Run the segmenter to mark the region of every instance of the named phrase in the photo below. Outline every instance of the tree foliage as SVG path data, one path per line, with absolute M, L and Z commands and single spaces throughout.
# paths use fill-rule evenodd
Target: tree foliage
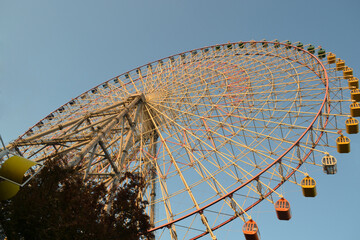
M 149 218 L 145 213 L 146 202 L 139 199 L 139 190 L 145 185 L 139 176 L 127 173 L 119 180 L 121 187 L 112 190 L 111 204 L 109 204 L 109 195 L 105 185 L 90 180 L 84 181 L 77 168 L 68 166 L 64 159 L 49 160 L 42 171 L 12 199 L 1 202 L 0 207 L 1 211 L 0 220 L 3 230 L 9 239 L 37 240 L 42 239 L 63 240 L 72 239 L 94 239 L 103 240 L 118 239 L 131 240 L 152 238 L 152 233 L 146 232 L 150 227 Z

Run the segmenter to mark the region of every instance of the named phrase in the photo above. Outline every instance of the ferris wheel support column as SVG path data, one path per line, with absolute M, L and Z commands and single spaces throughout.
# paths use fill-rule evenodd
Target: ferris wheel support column
M 151 205 L 150 212 L 150 223 L 153 228 L 155 225 L 155 209 L 156 189 L 156 169 L 155 165 L 153 165 L 150 170 L 151 191 L 150 196 L 150 207 Z M 152 138 L 151 152 L 154 157 L 154 161 L 156 161 L 156 156 L 155 158 L 157 151 L 157 147 L 156 142 L 158 138 L 157 134 L 154 131 L 154 134 Z M 155 239 L 155 235 L 154 237 L 149 240 L 153 240 Z
M 142 105 L 140 101 L 137 105 L 137 107 L 135 115 L 133 120 L 132 121 L 128 114 L 125 114 L 124 116 L 127 120 L 129 124 L 130 128 L 130 130 L 125 140 L 125 142 L 121 151 L 122 151 L 119 162 L 121 168 L 124 164 L 125 159 L 128 155 L 128 151 L 129 149 L 132 145 L 131 141 L 134 137 L 134 133 L 136 132 L 135 128 L 138 122 L 139 117 L 142 107 Z

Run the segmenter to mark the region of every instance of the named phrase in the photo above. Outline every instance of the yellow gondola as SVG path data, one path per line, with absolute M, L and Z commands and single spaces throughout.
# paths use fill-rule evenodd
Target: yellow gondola
M 356 119 L 351 117 L 349 118 L 345 121 L 346 127 L 346 132 L 349 134 L 357 134 L 359 131 L 359 121 Z
M 336 62 L 336 55 L 333 53 L 329 52 L 328 57 L 327 55 L 328 64 L 332 64 Z
M 302 178 L 301 184 L 303 195 L 306 197 L 315 197 L 317 195 L 316 186 L 316 181 L 312 178 L 308 176 L 306 176 L 303 180 Z
M 337 149 L 338 153 L 349 153 L 350 151 L 350 139 L 347 137 L 341 134 L 336 140 L 337 145 Z
M 348 81 L 348 85 L 350 89 L 354 88 L 358 89 L 356 88 L 359 88 L 359 86 L 358 82 L 359 82 L 358 78 L 354 77 L 350 78 Z
M 336 62 L 336 70 L 339 71 L 343 70 L 345 66 L 345 61 L 338 58 Z
M 352 89 L 351 92 L 351 99 L 357 102 L 359 102 L 360 100 L 360 90 L 358 89 Z
M 17 194 L 20 189 L 20 187 L 23 183 L 23 178 L 25 173 L 32 167 L 37 164 L 37 163 L 27 159 L 17 156 L 12 156 L 3 163 L 0 169 L 0 176 L 4 181 L 0 181 L 0 200 L 5 200 L 9 199 Z
M 353 77 L 353 69 L 348 67 L 344 67 L 343 71 L 343 75 L 345 79 L 349 79 Z
M 350 107 L 350 113 L 352 117 L 360 117 L 360 104 L 357 102 L 355 102 L 351 104 Z

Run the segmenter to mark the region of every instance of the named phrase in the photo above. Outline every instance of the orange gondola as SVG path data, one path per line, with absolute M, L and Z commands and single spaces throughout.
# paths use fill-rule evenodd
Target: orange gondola
M 284 198 L 282 196 L 275 204 L 275 208 L 277 216 L 279 220 L 290 220 L 291 218 L 291 214 L 290 205 L 288 201 Z
M 260 233 L 257 225 L 256 222 L 251 219 L 250 220 L 246 222 L 243 226 L 243 232 L 246 240 L 260 240 Z

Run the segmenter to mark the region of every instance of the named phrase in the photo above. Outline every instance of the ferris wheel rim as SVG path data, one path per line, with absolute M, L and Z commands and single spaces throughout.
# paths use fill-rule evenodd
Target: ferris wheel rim
M 277 163 L 281 161 L 284 156 L 296 146 L 305 135 L 309 132 L 320 115 L 321 115 L 329 94 L 329 80 L 326 69 L 320 59 L 313 54 L 306 50 L 293 45 L 279 42 L 267 41 L 243 41 L 244 44 L 255 43 L 255 44 L 260 43 L 277 44 L 290 47 L 296 50 L 301 51 L 311 56 L 321 67 L 324 74 L 325 87 L 326 89 L 322 103 L 317 113 L 311 122 L 306 129 L 291 146 L 286 149 L 276 160 L 271 163 L 260 172 L 247 181 L 228 193 L 223 196 L 218 198 L 204 206 L 174 220 L 159 226 L 153 228 L 148 231 L 152 232 L 162 228 L 171 226 L 173 224 L 200 212 L 232 195 L 244 187 L 258 178 L 269 169 Z M 99 84 L 96 86 L 84 92 L 78 96 L 72 99 L 55 110 L 39 121 L 39 122 L 47 118 L 50 114 L 55 113 L 59 109 L 64 106 L 68 104 L 72 101 L 79 98 L 83 95 L 90 92 L 90 91 L 99 87 L 102 85 L 136 70 L 164 60 L 169 59 L 172 57 L 179 56 L 183 54 L 201 50 L 208 48 L 213 48 L 219 46 L 223 47 L 230 44 L 236 44 L 241 42 L 231 42 L 233 43 L 218 44 L 210 46 L 199 48 L 176 54 L 148 63 L 130 70 Z M 266 197 L 272 194 L 274 191 L 270 191 L 263 199 L 259 200 L 247 208 L 245 212 L 249 210 L 258 204 Z M 37 125 L 37 123 L 33 126 L 16 140 L 15 139 L 14 143 L 21 138 Z M 214 227 L 214 230 L 233 220 L 228 220 Z M 294 174 L 295 170 L 286 177 L 286 180 Z M 280 187 L 285 181 L 274 188 L 274 190 Z M 322 135 L 320 135 L 316 142 L 320 140 Z M 298 168 L 304 163 L 300 163 L 297 168 Z M 324 127 L 326 127 L 327 122 L 326 120 Z M 191 239 L 197 239 L 200 235 L 199 236 Z M 310 154 L 313 150 L 309 150 Z M 233 217 L 234 219 L 237 217 Z

